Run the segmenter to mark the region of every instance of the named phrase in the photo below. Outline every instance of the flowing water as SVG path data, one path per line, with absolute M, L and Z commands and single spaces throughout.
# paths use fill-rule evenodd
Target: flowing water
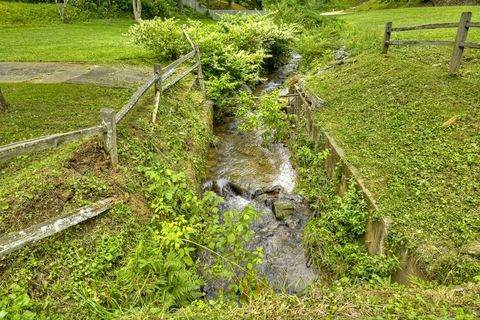
M 294 293 L 299 293 L 310 283 L 317 278 L 317 274 L 307 264 L 302 244 L 302 231 L 310 213 L 300 197 L 292 192 L 295 185 L 296 174 L 290 162 L 288 149 L 282 144 L 278 143 L 266 147 L 262 145 L 259 135 L 240 132 L 235 118 L 225 118 L 223 124 L 216 127 L 215 132 L 219 142 L 209 153 L 209 180 L 204 184 L 204 189 L 214 191 L 225 199 L 220 209 L 221 212 L 234 209 L 241 211 L 249 204 L 253 204 L 258 211 L 264 213 L 251 227 L 255 233 L 249 245 L 249 250 L 261 245 L 264 249 L 264 259 L 258 270 L 268 279 L 272 287 Z M 254 91 L 256 95 L 276 89 L 281 89 L 287 76 L 296 70 L 299 55 L 293 55 L 291 62 L 272 73 L 268 80 Z M 213 283 L 206 286 L 205 290 L 210 294 L 217 289 Z

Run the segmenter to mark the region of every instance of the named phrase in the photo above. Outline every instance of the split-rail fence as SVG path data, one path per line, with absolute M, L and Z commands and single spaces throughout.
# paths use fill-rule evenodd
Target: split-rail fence
M 116 166 L 118 162 L 116 127 L 133 108 L 148 89 L 155 85 L 155 99 L 151 122 L 155 123 L 159 107 L 160 95 L 193 71 L 197 69 L 197 79 L 200 89 L 205 93 L 199 47 L 192 42 L 184 26 L 183 33 L 192 48 L 190 52 L 165 67 L 155 64 L 153 73 L 143 85 L 133 94 L 128 102 L 117 112 L 109 108 L 100 109 L 101 124 L 95 126 L 70 132 L 55 134 L 0 146 L 0 162 L 8 160 L 21 155 L 58 147 L 72 141 L 95 135 L 103 135 L 103 146 L 105 150 L 109 154 L 112 165 Z M 31 243 L 52 235 L 109 210 L 118 201 L 113 198 L 107 198 L 88 206 L 83 207 L 66 214 L 48 220 L 20 231 L 0 237 L 0 258 Z M 176 68 L 193 58 L 195 59 L 195 63 L 170 80 L 177 72 Z
M 480 49 L 480 43 L 472 42 L 467 41 L 468 32 L 470 28 L 480 27 L 480 22 L 471 22 L 472 12 L 462 12 L 459 23 L 447 23 L 431 24 L 409 27 L 393 27 L 393 22 L 387 22 L 385 28 L 383 46 L 383 53 L 387 54 L 390 45 L 396 45 L 402 46 L 419 45 L 448 46 L 453 46 L 454 48 L 449 68 L 449 74 L 456 74 L 460 68 L 462 56 L 465 48 L 469 48 Z M 457 28 L 457 33 L 455 41 L 437 41 L 409 40 L 391 40 L 391 34 L 394 32 L 415 31 L 422 30 L 439 29 L 440 28 Z

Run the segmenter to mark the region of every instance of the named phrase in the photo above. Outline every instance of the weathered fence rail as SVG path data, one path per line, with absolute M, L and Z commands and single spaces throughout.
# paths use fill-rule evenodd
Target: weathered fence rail
M 59 133 L 37 138 L 17 142 L 2 146 L 0 146 L 0 161 L 5 161 L 18 156 L 30 153 L 58 147 L 68 142 L 84 138 L 85 137 L 103 134 L 104 142 L 104 149 L 109 153 L 112 164 L 116 165 L 118 161 L 116 134 L 116 126 L 134 107 L 145 93 L 155 84 L 155 97 L 152 121 L 155 122 L 158 110 L 161 92 L 167 90 L 194 70 L 197 70 L 197 79 L 200 89 L 204 92 L 203 76 L 201 67 L 200 52 L 198 47 L 192 41 L 183 26 L 183 32 L 187 40 L 191 45 L 193 50 L 170 64 L 163 68 L 158 64 L 154 66 L 154 73 L 131 97 L 129 101 L 117 112 L 112 109 L 104 109 L 100 110 L 101 124 L 96 126 L 65 133 Z M 195 57 L 195 63 L 166 84 L 162 85 L 165 81 L 173 76 L 177 71 L 177 67 Z
M 27 245 L 59 232 L 88 219 L 96 216 L 112 208 L 115 203 L 114 198 L 109 198 L 99 201 L 92 205 L 85 206 L 72 212 L 66 214 L 46 221 L 28 228 L 8 235 L 0 238 L 0 258 Z
M 464 48 L 469 48 L 480 49 L 480 43 L 470 42 L 466 42 L 467 39 L 469 28 L 474 27 L 480 27 L 480 22 L 471 22 L 472 12 L 465 12 L 461 14 L 459 23 L 449 23 L 429 24 L 417 26 L 405 27 L 393 27 L 393 22 L 387 22 L 385 28 L 382 53 L 387 54 L 390 45 L 406 46 L 415 45 L 453 46 L 454 49 L 450 63 L 449 70 L 449 74 L 456 74 L 460 68 L 462 55 L 463 55 Z M 441 28 L 457 28 L 457 33 L 455 41 L 435 41 L 413 40 L 390 40 L 392 32 L 416 31 L 423 30 L 439 29 Z
M 0 147 L 0 161 L 4 161 L 14 157 L 29 153 L 35 152 L 58 147 L 68 142 L 89 136 L 101 134 L 104 130 L 104 126 L 101 125 L 93 127 L 65 133 L 55 134 L 48 136 L 17 142 L 6 145 Z

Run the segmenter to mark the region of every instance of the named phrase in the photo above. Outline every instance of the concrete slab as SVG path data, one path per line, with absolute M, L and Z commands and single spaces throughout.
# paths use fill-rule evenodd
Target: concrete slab
M 79 64 L 57 63 L 19 62 L 4 62 L 0 64 L 0 83 L 19 83 L 23 82 L 36 83 L 63 83 L 92 84 L 104 86 L 113 86 L 111 87 L 139 84 L 143 82 L 150 76 L 152 71 L 139 68 L 123 68 L 106 65 L 91 65 Z

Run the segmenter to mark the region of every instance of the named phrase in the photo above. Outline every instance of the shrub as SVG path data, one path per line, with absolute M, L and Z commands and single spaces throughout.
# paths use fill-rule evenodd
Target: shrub
M 236 112 L 237 117 L 241 123 L 240 130 L 245 131 L 255 131 L 260 132 L 262 141 L 266 143 L 277 142 L 282 141 L 287 135 L 289 125 L 288 120 L 288 115 L 282 111 L 283 104 L 279 102 L 279 95 L 277 90 L 270 93 L 262 95 L 258 103 L 255 103 L 254 98 L 250 95 L 246 93 L 239 94 L 239 99 L 238 108 Z
M 290 52 L 290 43 L 295 37 L 297 29 L 295 25 L 283 24 L 276 24 L 272 15 L 223 15 L 218 24 L 206 26 L 198 22 L 189 21 L 188 31 L 194 41 L 201 49 L 203 71 L 206 79 L 207 90 L 211 99 L 217 101 L 227 96 L 231 96 L 244 83 L 253 86 L 261 80 L 261 74 L 267 67 L 276 66 L 284 60 Z M 135 43 L 141 45 L 154 53 L 158 57 L 166 60 L 175 59 L 188 50 L 188 45 L 183 36 L 179 24 L 173 19 L 160 20 L 142 21 L 130 29 L 129 33 Z
M 197 23 L 190 23 L 189 32 L 201 49 L 203 67 L 207 82 L 207 88 L 211 98 L 216 101 L 226 96 L 232 96 L 243 83 L 253 86 L 262 80 L 261 76 L 262 72 L 283 62 L 290 52 L 290 42 L 295 38 L 297 31 L 297 26 L 288 24 L 276 24 L 272 15 L 223 15 L 219 23 L 207 29 Z
M 158 18 L 151 20 L 142 20 L 137 24 L 134 25 L 129 29 L 128 34 L 132 39 L 134 43 L 142 46 L 149 50 L 158 58 L 162 60 L 173 60 L 178 58 L 188 50 L 188 43 L 184 37 L 181 29 L 175 18 L 164 19 Z

